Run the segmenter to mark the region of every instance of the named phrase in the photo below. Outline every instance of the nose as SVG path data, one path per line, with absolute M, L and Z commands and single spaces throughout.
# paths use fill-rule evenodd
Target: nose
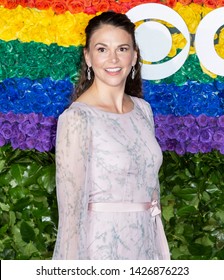
M 117 63 L 119 59 L 117 54 L 116 51 L 112 51 L 111 53 L 111 57 L 110 58 L 112 62 L 113 63 Z

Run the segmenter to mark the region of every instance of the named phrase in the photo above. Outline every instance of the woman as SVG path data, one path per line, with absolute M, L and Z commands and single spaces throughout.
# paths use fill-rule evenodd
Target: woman
M 154 135 L 154 126 L 151 108 L 141 97 L 140 57 L 134 34 L 135 25 L 125 15 L 112 12 L 106 12 L 91 19 L 86 29 L 86 45 L 84 49 L 84 58 L 79 83 L 76 89 L 76 99 L 66 111 L 59 117 L 56 146 L 56 178 L 59 215 L 59 223 L 58 234 L 53 259 L 140 259 L 169 259 L 169 252 L 160 217 L 158 172 L 162 161 L 162 153 Z

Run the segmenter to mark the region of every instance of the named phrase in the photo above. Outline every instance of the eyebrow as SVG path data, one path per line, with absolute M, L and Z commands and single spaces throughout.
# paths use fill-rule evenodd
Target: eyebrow
M 93 46 L 96 47 L 98 46 L 96 45 L 101 45 L 106 47 L 109 45 L 102 43 L 97 43 Z M 130 47 L 131 46 L 127 43 L 123 43 L 125 44 L 121 44 L 116 47 L 121 47 L 126 46 Z

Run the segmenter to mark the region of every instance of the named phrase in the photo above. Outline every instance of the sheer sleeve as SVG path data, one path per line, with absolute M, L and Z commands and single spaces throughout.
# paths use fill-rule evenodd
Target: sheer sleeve
M 57 130 L 56 143 L 56 183 L 57 197 L 59 216 L 59 220 L 57 238 L 54 250 L 53 259 L 71 260 L 72 259 L 86 259 L 86 228 L 87 220 L 88 198 L 89 194 L 88 185 L 88 168 L 89 154 L 90 132 L 87 115 L 86 113 L 78 108 L 70 107 L 59 117 Z

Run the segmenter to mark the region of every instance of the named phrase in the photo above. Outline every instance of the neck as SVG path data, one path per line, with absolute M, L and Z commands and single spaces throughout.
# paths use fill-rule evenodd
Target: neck
M 124 87 L 115 87 L 101 86 L 103 85 L 98 86 L 98 85 L 93 83 L 93 84 L 90 89 L 92 93 L 91 93 L 93 98 L 97 105 L 101 107 L 106 108 L 111 111 L 118 113 L 123 113 L 124 111 L 124 104 L 126 99 L 126 95 L 124 93 Z

